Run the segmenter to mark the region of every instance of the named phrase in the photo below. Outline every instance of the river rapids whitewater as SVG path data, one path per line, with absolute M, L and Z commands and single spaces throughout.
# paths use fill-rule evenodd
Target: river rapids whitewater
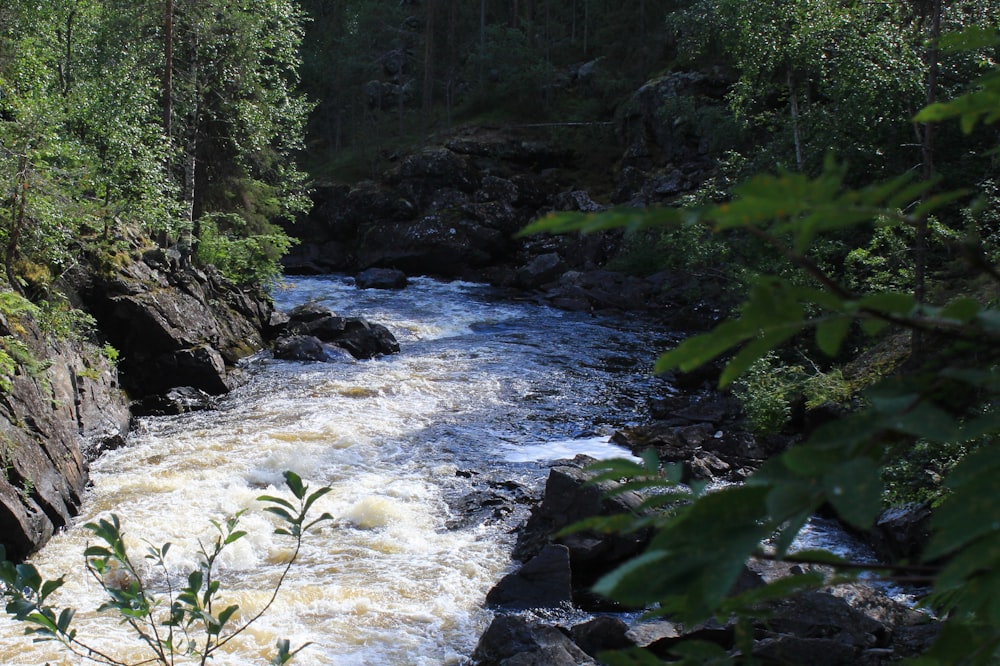
M 485 285 L 417 278 L 402 291 L 358 290 L 349 277 L 290 278 L 274 294 L 280 310 L 313 300 L 345 316 L 359 316 L 388 327 L 401 344 L 400 354 L 359 362 L 345 355 L 325 364 L 276 361 L 262 355 L 244 364 L 250 381 L 220 401 L 218 410 L 140 420 L 126 447 L 106 454 L 92 464 L 92 483 L 76 525 L 56 536 L 32 561 L 47 579 L 67 575 L 55 605 L 75 607 L 78 635 L 125 662 L 135 662 L 145 654 L 130 629 L 108 613 L 95 612 L 103 600 L 99 586 L 85 574 L 83 552 L 93 535 L 81 525 L 116 513 L 137 561 L 149 544 L 173 544 L 166 560 L 178 579 L 197 564 L 198 540 L 210 545 L 217 534 L 212 524 L 246 509 L 240 524 L 249 534 L 225 551 L 219 573 L 226 605 L 236 603 L 247 618 L 264 605 L 290 552 L 289 539 L 271 534 L 276 524 L 255 499 L 264 493 L 289 497 L 281 473 L 292 469 L 313 488 L 332 487 L 316 506 L 335 518 L 305 539 L 305 547 L 271 610 L 211 663 L 227 666 L 267 663 L 279 638 L 289 638 L 293 648 L 311 642 L 294 661 L 302 665 L 372 666 L 461 664 L 493 617 L 482 605 L 487 591 L 510 569 L 511 525 L 462 521 L 454 500 L 470 493 L 476 476 L 484 473 L 538 488 L 551 461 L 584 453 L 600 458 L 627 454 L 607 441 L 615 429 L 644 420 L 648 397 L 669 387 L 650 373 L 655 356 L 676 341 L 670 333 L 633 317 L 612 318 L 560 311 L 542 305 L 504 300 Z M 34 643 L 6 616 L 0 618 L 0 665 L 81 664 L 54 643 Z

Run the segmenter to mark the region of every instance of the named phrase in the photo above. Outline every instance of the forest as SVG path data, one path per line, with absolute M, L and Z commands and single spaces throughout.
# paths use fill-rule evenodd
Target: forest
M 920 580 L 932 590 L 923 603 L 945 622 L 936 644 L 913 664 L 992 664 L 1000 654 L 1000 502 L 994 488 L 1000 465 L 997 364 L 1000 347 L 1000 143 L 1000 4 L 991 0 L 915 0 L 897 3 L 841 0 L 636 0 L 626 3 L 603 0 L 127 0 L 6 0 L 0 7 L 0 240 L 4 271 L 0 315 L 44 311 L 50 335 L 95 335 L 65 290 L 66 278 L 81 261 L 107 269 L 127 262 L 136 237 L 188 266 L 212 266 L 246 289 L 273 286 L 282 274 L 282 258 L 297 243 L 295 222 L 308 217 L 316 187 L 377 179 L 403 157 L 440 144 L 465 127 L 526 130 L 574 155 L 563 178 L 582 184 L 601 210 L 585 213 L 543 204 L 520 240 L 582 232 L 612 238 L 611 268 L 628 273 L 683 272 L 696 301 L 702 289 L 724 307 L 723 323 L 690 337 L 660 358 L 656 372 L 690 372 L 707 365 L 720 388 L 740 398 L 748 424 L 760 438 L 795 430 L 803 411 L 834 404 L 840 415 L 761 467 L 746 483 L 715 492 L 676 493 L 677 472 L 656 462 L 607 464 L 603 475 L 653 492 L 645 515 L 601 529 L 655 529 L 650 550 L 597 583 L 600 594 L 696 624 L 719 616 L 753 617 L 757 604 L 829 582 L 810 573 L 731 597 L 743 563 L 750 557 L 781 558 L 810 514 L 829 510 L 859 531 L 869 528 L 884 508 L 922 502 L 933 508 L 932 534 L 921 556 L 875 570 L 885 580 Z M 676 92 L 655 112 L 659 133 L 696 146 L 698 176 L 636 207 L 612 181 L 625 173 L 624 114 L 636 91 L 679 74 L 697 74 L 704 87 Z M 25 351 L 14 330 L 0 339 L 0 393 L 25 371 Z M 675 654 L 684 663 L 723 663 L 734 656 L 694 640 Z M 843 581 L 858 576 L 858 566 L 823 553 L 797 554 L 803 562 L 830 566 Z M 608 663 L 661 663 L 638 652 Z

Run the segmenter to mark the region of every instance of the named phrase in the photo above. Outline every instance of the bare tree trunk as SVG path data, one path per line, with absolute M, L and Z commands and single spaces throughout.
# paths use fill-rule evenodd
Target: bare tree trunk
M 429 126 L 433 103 L 434 64 L 435 38 L 435 0 L 426 0 L 425 38 L 424 43 L 424 65 L 422 95 L 422 129 L 426 130 Z
M 18 252 L 18 248 L 26 219 L 26 207 L 27 191 L 29 187 L 27 179 L 29 163 L 27 153 L 21 156 L 18 172 L 15 179 L 14 193 L 11 202 L 11 226 L 6 248 L 4 262 L 6 276 L 10 287 L 19 293 L 23 295 L 24 291 L 17 279 L 14 269 Z
M 572 3 L 571 25 L 570 40 L 572 44 L 576 45 L 577 21 L 577 0 L 573 0 Z
M 926 103 L 930 105 L 936 102 L 939 71 L 939 51 L 938 44 L 941 33 L 941 24 L 942 4 L 941 0 L 933 0 L 930 32 L 926 56 L 927 66 Z M 926 214 L 917 219 L 916 235 L 914 246 L 914 297 L 918 303 L 923 303 L 926 297 L 926 276 L 928 257 L 928 220 Z M 937 124 L 928 121 L 923 127 L 921 147 L 922 163 L 922 177 L 926 182 L 934 178 L 934 142 Z M 920 331 L 914 330 L 911 337 L 911 356 L 918 359 L 923 353 L 924 341 Z M 929 197 L 929 192 L 925 190 L 923 198 Z
M 486 58 L 486 0 L 481 0 L 480 7 L 480 52 L 479 75 L 479 86 L 482 87 L 484 83 L 484 66 Z
M 174 17 L 174 0 L 165 0 L 164 17 L 164 59 L 163 82 L 163 126 L 166 137 L 170 140 L 172 129 L 173 103 L 173 39 Z
M 76 14 L 76 9 L 71 9 L 66 19 L 63 61 L 57 67 L 60 83 L 60 89 L 63 96 L 68 95 L 72 86 L 73 70 L 73 25 Z M 57 36 L 62 37 L 61 31 L 57 31 Z
M 794 146 L 797 170 L 802 172 L 804 164 L 799 117 L 799 111 L 795 81 L 790 69 L 787 74 L 787 84 L 789 92 L 790 108 L 792 122 Z

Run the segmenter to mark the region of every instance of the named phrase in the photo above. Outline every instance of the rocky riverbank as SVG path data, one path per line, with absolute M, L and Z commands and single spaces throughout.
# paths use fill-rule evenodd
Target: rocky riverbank
M 488 593 L 485 602 L 497 612 L 494 620 L 480 640 L 471 661 L 478 666 L 509 664 L 578 666 L 602 663 L 601 652 L 641 648 L 661 659 L 670 659 L 673 648 L 687 639 L 705 641 L 730 654 L 747 652 L 763 664 L 883 665 L 924 653 L 936 637 L 940 627 L 932 618 L 891 597 L 886 589 L 857 583 L 820 588 L 781 600 L 763 603 L 751 623 L 749 644 L 734 618 L 689 626 L 668 618 L 643 619 L 636 609 L 626 609 L 591 592 L 593 582 L 643 551 L 652 535 L 648 530 L 621 534 L 590 530 L 562 533 L 567 526 L 598 516 L 635 515 L 643 497 L 638 492 L 617 490 L 617 482 L 590 483 L 589 458 L 558 462 L 550 470 L 543 495 L 520 530 L 512 556 L 517 566 Z M 748 433 L 741 434 L 724 397 L 703 397 L 651 425 L 618 433 L 614 439 L 637 453 L 652 447 L 664 462 L 681 464 L 685 480 L 738 481 L 767 455 L 766 445 L 756 445 Z M 888 511 L 869 538 L 883 547 L 882 554 L 891 562 L 893 553 L 909 552 L 927 536 L 918 526 L 927 514 L 918 508 L 906 516 Z M 738 593 L 811 570 L 824 571 L 823 566 L 750 560 L 732 593 Z
M 621 231 L 582 236 L 514 237 L 527 223 L 552 212 L 571 211 L 595 212 L 616 205 L 640 208 L 666 202 L 693 191 L 712 176 L 723 146 L 703 122 L 663 123 L 662 109 L 682 104 L 706 113 L 724 106 L 726 81 L 697 73 L 674 73 L 646 83 L 624 104 L 605 141 L 620 148 L 621 154 L 614 164 L 592 165 L 588 143 L 532 126 L 502 125 L 458 128 L 433 139 L 421 150 L 392 157 L 388 167 L 376 176 L 357 182 L 327 182 L 316 185 L 313 211 L 285 229 L 301 241 L 284 260 L 287 272 L 300 274 L 357 273 L 373 268 L 400 270 L 407 274 L 469 279 L 513 289 L 563 308 L 583 311 L 622 310 L 669 311 L 674 327 L 699 329 L 716 321 L 726 306 L 725 285 L 701 281 L 696 291 L 689 288 L 694 277 L 679 272 L 642 278 L 606 270 L 607 262 L 621 251 L 625 238 Z
M 129 258 L 114 268 L 97 261 L 80 263 L 57 285 L 74 307 L 90 315 L 96 328 L 62 337 L 44 329 L 29 311 L 0 321 L 5 348 L 14 352 L 19 364 L 0 402 L 0 443 L 4 472 L 0 477 L 0 533 L 9 558 L 19 559 L 42 546 L 77 513 L 88 478 L 88 460 L 125 442 L 133 414 L 178 412 L 205 406 L 212 396 L 226 392 L 241 381 L 236 361 L 265 347 L 273 312 L 267 296 L 238 289 L 216 272 L 195 269 L 158 249 L 146 250 L 141 239 L 131 237 Z

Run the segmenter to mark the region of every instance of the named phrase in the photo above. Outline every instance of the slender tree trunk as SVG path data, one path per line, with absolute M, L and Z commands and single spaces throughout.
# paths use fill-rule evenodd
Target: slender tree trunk
M 941 32 L 942 0 L 933 0 L 929 41 L 926 55 L 927 63 L 926 102 L 929 106 L 936 102 L 939 71 L 939 51 L 938 44 Z M 928 258 L 928 220 L 926 214 L 917 219 L 916 236 L 914 243 L 914 295 L 917 303 L 923 303 L 926 297 L 926 277 Z M 937 125 L 931 121 L 923 125 L 921 148 L 922 162 L 922 178 L 926 181 L 932 180 L 935 174 L 934 161 L 934 142 Z M 919 331 L 914 330 L 911 337 L 911 356 L 917 360 L 924 352 L 924 339 Z M 925 191 L 923 198 L 929 197 L 929 192 Z
M 173 40 L 174 18 L 174 0 L 165 0 L 164 13 L 164 46 L 163 95 L 163 126 L 166 137 L 169 141 L 172 133 L 173 99 Z
M 480 52 L 479 75 L 479 83 L 480 89 L 484 84 L 484 68 L 486 57 L 486 0 L 481 0 L 480 5 Z
M 28 188 L 27 175 L 29 163 L 26 151 L 20 158 L 19 168 L 15 181 L 15 188 L 11 203 L 11 227 L 5 252 L 4 265 L 9 286 L 19 293 L 24 294 L 14 270 L 20 239 L 26 221 L 26 201 Z
M 577 23 L 577 0 L 573 0 L 571 10 L 571 25 L 570 40 L 571 44 L 576 45 Z
M 429 127 L 433 103 L 435 32 L 435 0 L 426 0 L 426 15 L 424 49 L 424 65 L 422 95 L 422 133 Z
M 76 14 L 76 8 L 70 10 L 66 18 L 63 61 L 57 68 L 59 76 L 61 93 L 64 96 L 68 95 L 72 86 L 73 72 L 73 26 Z
M 789 92 L 790 108 L 792 122 L 793 136 L 795 154 L 797 170 L 802 172 L 804 164 L 801 136 L 799 110 L 795 80 L 790 69 L 787 74 L 787 84 Z

